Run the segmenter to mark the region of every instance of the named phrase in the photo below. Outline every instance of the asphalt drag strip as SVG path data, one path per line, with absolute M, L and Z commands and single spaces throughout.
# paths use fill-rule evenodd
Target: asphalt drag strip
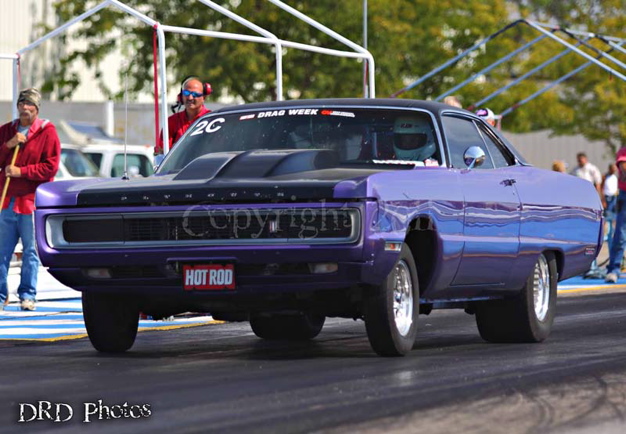
M 38 302 L 36 311 L 20 311 L 19 303 L 13 302 L 6 306 L 4 311 L 0 311 L 0 340 L 51 341 L 56 341 L 83 338 L 87 336 L 82 313 L 82 306 L 80 298 L 58 300 L 46 300 Z M 580 277 L 575 277 L 559 283 L 558 290 L 559 297 L 564 296 L 573 296 L 603 292 L 626 291 L 626 284 L 606 284 L 602 279 L 584 279 Z M 208 314 L 188 314 L 178 315 L 166 321 L 162 320 L 141 319 L 139 323 L 139 331 L 156 330 L 170 330 L 212 324 L 218 324 L 222 321 L 216 321 Z

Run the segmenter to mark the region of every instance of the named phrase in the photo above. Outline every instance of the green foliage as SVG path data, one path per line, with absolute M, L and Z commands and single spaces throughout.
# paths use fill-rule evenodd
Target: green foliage
M 386 97 L 412 83 L 417 79 L 510 23 L 511 15 L 560 24 L 564 27 L 623 37 L 626 26 L 625 0 L 368 0 L 368 47 L 375 58 L 377 97 Z M 502 123 L 506 129 L 521 132 L 548 128 L 559 134 L 582 133 L 589 139 L 602 140 L 613 149 L 626 144 L 624 124 L 620 118 L 626 112 L 625 83 L 594 65 L 511 112 Z M 272 100 L 276 97 L 274 46 L 222 39 L 166 33 L 168 78 L 175 87 L 186 75 L 197 75 L 211 82 L 217 95 L 234 96 L 245 102 Z M 107 7 L 89 18 L 73 32 L 73 36 L 85 42 L 85 49 L 68 53 L 60 62 L 58 75 L 43 87 L 55 92 L 60 99 L 69 98 L 77 85 L 76 61 L 80 60 L 93 69 L 96 79 L 107 96 L 120 99 L 121 95 L 105 88 L 99 76 L 112 73 L 105 62 L 106 55 L 120 48 L 129 60 L 118 73 L 128 78 L 131 93 L 152 92 L 152 45 L 153 29 L 113 7 Z M 333 97 L 360 97 L 363 92 L 363 64 L 359 61 L 293 49 L 283 48 L 284 97 L 290 98 Z M 522 24 L 509 29 L 472 54 L 401 95 L 408 98 L 434 99 L 507 54 L 540 35 L 536 30 Z M 221 5 L 284 39 L 347 51 L 347 47 L 297 19 L 265 0 L 215 0 Z M 235 33 L 258 34 L 195 0 L 123 0 L 127 4 L 163 24 Z M 467 108 L 566 49 L 561 44 L 546 38 L 524 52 L 483 74 L 455 93 Z M 287 0 L 288 4 L 357 43 L 362 43 L 362 0 Z M 499 114 L 585 62 L 580 56 L 570 53 L 485 104 Z M 64 23 L 98 4 L 100 0 L 56 0 L 55 6 L 59 21 Z M 562 32 L 555 32 L 557 36 L 573 44 L 577 41 Z M 593 46 L 606 51 L 607 45 L 595 40 Z M 616 51 L 612 55 L 626 62 L 626 55 Z M 582 47 L 590 55 L 597 55 L 592 48 Z
M 544 94 L 545 98 L 552 97 L 552 102 L 544 104 L 538 100 L 527 105 L 528 111 L 541 110 L 549 128 L 556 134 L 581 134 L 590 140 L 600 140 L 606 144 L 610 152 L 614 152 L 621 147 L 626 145 L 626 126 L 622 118 L 626 112 L 626 82 L 610 74 L 594 63 L 563 83 L 554 91 Z M 626 39 L 626 0 L 514 0 L 523 16 L 539 20 L 557 22 L 564 28 L 574 29 Z M 550 68 L 546 68 L 545 80 L 553 80 L 588 62 L 579 55 L 569 54 Z M 594 39 L 580 48 L 590 56 L 598 57 L 599 51 L 609 52 L 620 61 L 626 63 L 626 55 L 618 50 L 611 50 L 607 44 Z M 523 129 L 535 129 L 540 126 L 534 123 L 523 126 L 520 118 L 525 115 L 521 109 L 514 119 L 514 125 Z M 603 63 L 626 76 L 626 69 L 606 59 Z M 552 55 L 565 49 L 561 46 L 548 48 L 543 55 Z M 577 41 L 568 37 L 561 32 L 555 34 L 574 45 Z

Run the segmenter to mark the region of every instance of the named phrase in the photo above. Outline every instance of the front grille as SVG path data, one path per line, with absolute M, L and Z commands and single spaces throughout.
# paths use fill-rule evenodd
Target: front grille
M 360 223 L 358 210 L 353 208 L 292 208 L 290 209 L 243 209 L 211 210 L 204 212 L 182 213 L 119 214 L 56 216 L 49 217 L 49 230 L 60 229 L 63 237 L 49 236 L 53 244 L 59 247 L 90 244 L 97 245 L 140 245 L 145 243 L 194 242 L 248 242 L 273 240 L 306 241 L 322 240 L 355 241 Z

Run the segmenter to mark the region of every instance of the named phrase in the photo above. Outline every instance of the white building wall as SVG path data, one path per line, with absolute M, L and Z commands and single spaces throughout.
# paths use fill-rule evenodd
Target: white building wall
M 569 172 L 576 166 L 576 154 L 580 152 L 586 152 L 590 162 L 597 166 L 602 173 L 606 172 L 609 164 L 615 161 L 615 157 L 604 143 L 599 141 L 590 141 L 581 136 L 550 136 L 550 131 L 545 130 L 523 134 L 515 134 L 507 132 L 503 132 L 506 137 L 526 159 L 530 164 L 546 169 L 551 169 L 552 163 L 556 160 L 561 160 L 565 162 Z
M 0 40 L 0 53 L 14 54 L 18 49 L 27 45 L 37 37 L 38 33 L 37 26 L 45 17 L 49 16 L 49 0 L 0 0 Z M 13 61 L 9 60 L 0 60 L 0 100 L 8 100 L 12 98 Z M 50 44 L 46 44 L 47 48 L 43 46 L 34 53 L 32 57 L 41 57 Z M 22 64 L 22 73 L 26 75 L 25 66 L 26 58 Z M 30 75 L 35 71 L 30 70 Z M 38 69 L 44 65 L 38 65 Z M 24 82 L 28 81 L 25 76 Z
M 44 23 L 52 29 L 59 27 L 52 5 L 55 0 L 0 0 L 0 53 L 13 54 L 32 43 L 46 33 L 40 24 Z M 56 62 L 64 51 L 85 48 L 84 43 L 71 36 L 80 23 L 67 29 L 68 34 L 67 45 L 62 45 L 59 37 L 53 38 L 35 49 L 23 54 L 21 61 L 21 87 L 41 87 L 47 75 L 54 74 Z M 72 96 L 72 102 L 100 102 L 105 100 L 105 96 L 95 84 L 94 71 L 81 62 L 76 62 L 72 67 L 79 75 L 81 83 Z M 120 65 L 125 61 L 119 52 L 107 57 L 103 63 L 106 67 L 104 75 L 105 85 L 116 93 L 122 88 L 118 74 Z M 0 60 L 0 101 L 12 100 L 12 83 L 13 77 L 12 60 Z M 152 95 L 143 95 L 138 102 L 152 102 Z M 50 99 L 56 99 L 53 94 Z

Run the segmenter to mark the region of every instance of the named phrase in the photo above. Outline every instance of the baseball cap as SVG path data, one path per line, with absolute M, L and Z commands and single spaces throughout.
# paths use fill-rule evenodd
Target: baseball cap
M 483 118 L 487 120 L 495 120 L 495 115 L 491 109 L 487 108 L 480 108 L 482 109 L 478 109 L 475 113 L 476 115 Z
M 41 100 L 41 94 L 37 89 L 33 88 L 23 89 L 19 94 L 18 99 L 18 104 L 22 102 L 27 102 L 33 104 L 39 111 Z

